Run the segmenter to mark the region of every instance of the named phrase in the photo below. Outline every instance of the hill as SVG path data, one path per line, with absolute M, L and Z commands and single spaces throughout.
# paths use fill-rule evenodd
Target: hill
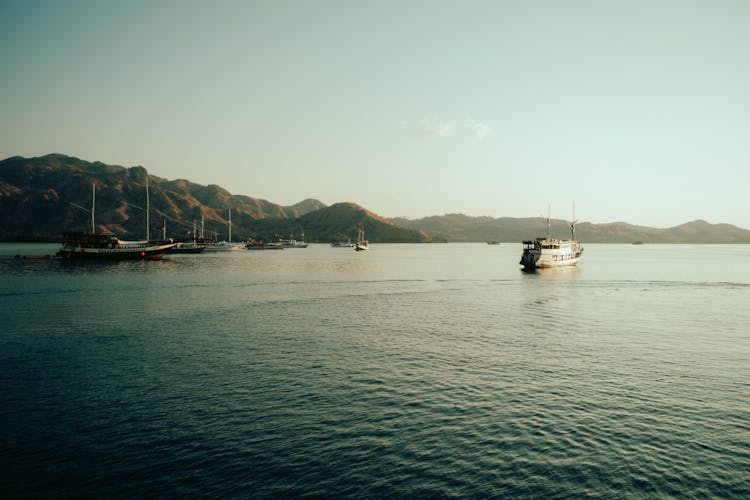
M 205 219 L 204 235 L 227 239 L 229 209 L 232 214 L 232 234 L 235 241 L 256 238 L 270 240 L 304 231 L 306 241 L 319 242 L 354 239 L 361 223 L 368 238 L 372 242 L 489 241 L 517 242 L 546 235 L 546 218 L 471 217 L 459 213 L 415 219 L 385 219 L 354 203 L 339 203 L 328 206 L 315 199 L 307 199 L 290 206 L 278 205 L 267 200 L 232 194 L 220 186 L 197 184 L 185 179 L 169 180 L 148 174 L 151 213 L 150 234 L 152 238 L 161 237 L 164 225 L 167 237 L 184 238 L 192 232 L 194 220 L 198 228 Z M 90 230 L 90 214 L 85 210 L 91 207 L 92 186 L 96 187 L 96 223 L 98 231 L 109 231 L 125 239 L 143 239 L 146 233 L 145 204 L 147 171 L 139 166 L 128 168 L 83 160 L 58 153 L 36 158 L 13 157 L 0 161 L 0 241 L 57 241 L 64 229 Z M 601 243 L 750 243 L 750 231 L 727 224 L 711 224 L 701 219 L 670 228 L 662 229 L 617 222 L 605 224 L 580 223 L 577 227 L 577 235 L 582 242 Z M 568 224 L 562 220 L 552 220 L 552 236 L 569 237 Z
M 576 235 L 581 241 L 595 243 L 629 243 L 640 241 L 647 243 L 750 243 L 750 231 L 728 224 L 711 224 L 702 220 L 697 220 L 673 227 L 664 229 L 629 224 L 621 222 L 603 224 L 583 223 L 576 225 Z M 495 240 L 507 242 L 518 242 L 546 235 L 546 219 L 542 217 L 528 218 L 512 218 L 472 217 L 461 214 L 448 214 L 440 216 L 434 216 L 413 220 L 403 218 L 391 219 L 394 223 L 406 228 L 425 231 L 435 240 L 462 242 Z M 553 237 L 567 238 L 571 234 L 567 221 L 552 219 L 551 224 L 551 233 Z
M 367 239 L 381 243 L 409 242 L 413 243 L 430 241 L 429 236 L 424 231 L 403 228 L 377 215 L 354 203 L 338 203 L 326 208 L 308 213 L 299 218 L 300 225 L 304 223 L 304 227 L 313 229 L 325 235 L 325 241 L 356 240 L 357 231 L 359 224 L 364 228 Z
M 53 154 L 35 158 L 13 157 L 0 161 L 0 239 L 20 241 L 57 240 L 64 229 L 90 230 L 90 209 L 92 202 L 92 186 L 96 187 L 95 223 L 97 231 L 109 231 L 125 239 L 143 239 L 146 234 L 146 170 L 139 166 L 128 168 L 83 160 L 59 154 Z M 254 237 L 269 239 L 305 229 L 308 241 L 329 241 L 345 234 L 355 236 L 358 223 L 364 224 L 371 241 L 425 241 L 427 236 L 416 231 L 401 228 L 355 205 L 348 204 L 348 209 L 337 206 L 329 207 L 317 200 L 307 199 L 291 206 L 282 206 L 265 200 L 242 195 L 234 195 L 218 185 L 203 186 L 184 179 L 169 180 L 148 174 L 150 210 L 150 234 L 152 238 L 162 237 L 162 227 L 166 227 L 166 237 L 185 238 L 192 230 L 194 220 L 198 228 L 203 218 L 205 236 L 216 234 L 219 239 L 227 238 L 230 208 L 232 216 L 232 238 L 236 241 Z M 318 215 L 307 219 L 303 216 L 314 213 Z

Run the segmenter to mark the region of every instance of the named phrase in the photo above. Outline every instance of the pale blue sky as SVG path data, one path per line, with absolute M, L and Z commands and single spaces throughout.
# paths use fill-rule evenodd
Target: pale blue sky
M 57 152 L 123 166 L 143 165 L 154 175 L 220 185 L 233 192 L 288 205 L 312 196 L 328 204 L 353 200 L 382 215 L 417 217 L 453 212 L 495 216 L 538 216 L 551 204 L 553 216 L 569 218 L 573 199 L 580 219 L 595 222 L 624 221 L 663 228 L 698 218 L 750 227 L 750 1 L 377 1 L 56 1 L 0 0 L 0 157 L 40 155 Z

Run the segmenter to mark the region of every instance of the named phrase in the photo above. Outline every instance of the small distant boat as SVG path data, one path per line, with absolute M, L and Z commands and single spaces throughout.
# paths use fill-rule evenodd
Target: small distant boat
M 282 239 L 277 243 L 281 245 L 285 248 L 306 248 L 309 246 L 304 240 L 304 232 L 302 229 L 301 234 L 301 240 L 296 240 L 292 232 L 289 239 Z
M 502 243 L 499 241 L 487 241 L 486 243 L 489 245 L 499 245 Z
M 642 241 L 635 241 L 631 244 L 636 245 L 642 245 L 645 243 Z
M 167 253 L 174 254 L 196 254 L 203 253 L 207 245 L 197 242 L 196 235 L 195 220 L 193 223 L 192 240 L 187 240 L 177 241 L 175 246 L 173 248 L 169 249 Z M 166 220 L 163 227 L 163 237 L 166 241 Z
M 526 269 L 546 268 L 568 266 L 573 266 L 577 264 L 580 259 L 583 252 L 583 248 L 575 237 L 575 208 L 574 211 L 574 220 L 570 222 L 571 234 L 571 240 L 552 239 L 550 235 L 550 223 L 549 210 L 548 208 L 547 227 L 547 238 L 538 238 L 534 241 L 523 241 L 523 251 L 520 264 Z
M 231 207 L 228 213 L 228 235 L 229 241 L 223 241 L 205 240 L 205 251 L 210 252 L 240 251 L 242 245 L 232 243 L 232 228 Z
M 267 243 L 261 240 L 257 240 L 251 239 L 245 245 L 246 250 L 282 250 L 286 247 L 284 245 L 277 243 Z
M 354 247 L 355 251 L 362 251 L 369 250 L 369 241 L 365 239 L 365 233 L 364 229 L 361 224 L 358 229 L 358 240 Z
M 160 259 L 168 250 L 174 247 L 175 243 L 141 241 L 129 242 L 119 240 L 115 235 L 100 233 L 89 233 L 73 231 L 65 231 L 63 235 L 63 244 L 57 255 L 66 259 L 80 259 L 93 260 L 97 259 L 120 260 Z
M 207 246 L 199 244 L 194 241 L 190 242 L 177 242 L 175 246 L 168 250 L 167 253 L 172 254 L 199 254 L 204 252 Z
M 206 240 L 205 251 L 208 252 L 217 252 L 238 251 L 241 249 L 241 245 L 225 241 L 215 242 L 217 241 Z

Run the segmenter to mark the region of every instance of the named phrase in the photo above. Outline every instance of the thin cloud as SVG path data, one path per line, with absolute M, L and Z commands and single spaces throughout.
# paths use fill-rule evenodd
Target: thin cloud
M 474 134 L 476 138 L 480 141 L 484 140 L 492 131 L 491 127 L 484 123 L 478 122 L 472 123 L 472 129 Z
M 440 139 L 446 139 L 454 136 L 456 129 L 455 123 L 446 121 L 435 121 L 431 119 L 421 119 L 418 125 L 418 131 L 424 135 Z
M 423 118 L 410 128 L 414 128 L 421 135 L 436 139 L 445 140 L 464 137 L 472 137 L 481 142 L 491 134 L 492 129 L 488 124 L 471 119 L 455 120 L 437 120 L 430 118 Z

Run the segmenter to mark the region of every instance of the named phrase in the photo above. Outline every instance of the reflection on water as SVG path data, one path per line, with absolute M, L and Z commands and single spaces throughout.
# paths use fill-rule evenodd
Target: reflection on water
M 534 275 L 542 277 L 550 277 L 570 279 L 575 279 L 579 277 L 580 273 L 580 268 L 577 266 L 565 266 L 561 267 L 541 268 L 521 268 L 520 271 L 526 275 Z
M 750 409 L 746 401 L 750 368 L 749 310 L 750 264 L 748 246 L 668 246 L 590 245 L 578 266 L 520 272 L 520 244 L 375 245 L 363 254 L 322 245 L 280 251 L 171 256 L 163 261 L 87 263 L 12 259 L 16 253 L 40 253 L 38 248 L 0 244 L 0 320 L 0 384 L 0 464 L 7 496 L 70 496 L 238 494 L 252 496 L 696 496 L 747 497 L 750 493 L 744 472 L 750 469 Z M 731 269 L 715 262 L 718 254 L 733 263 Z

